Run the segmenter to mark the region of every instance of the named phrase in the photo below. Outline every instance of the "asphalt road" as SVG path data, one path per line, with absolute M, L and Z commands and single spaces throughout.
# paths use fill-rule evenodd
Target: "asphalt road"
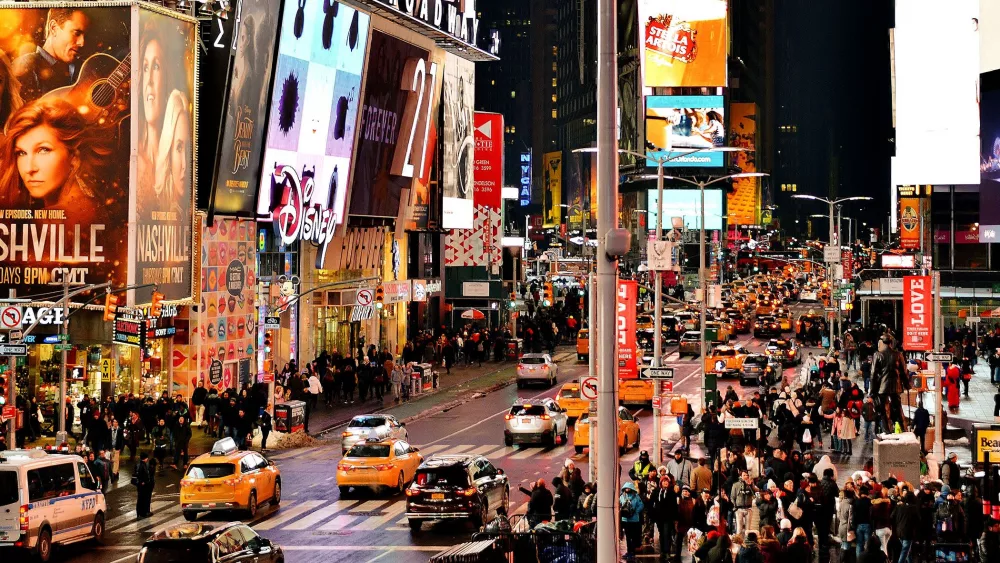
M 280 508 L 263 507 L 251 526 L 284 548 L 287 562 L 423 562 L 442 549 L 469 539 L 471 526 L 452 522 L 424 526 L 422 533 L 412 535 L 404 520 L 405 497 L 354 493 L 342 499 L 335 480 L 335 467 L 341 456 L 338 441 L 321 446 L 280 452 L 272 456 L 281 469 L 285 495 Z M 511 482 L 511 513 L 523 512 L 527 497 L 516 488 L 542 477 L 549 480 L 556 475 L 567 458 L 574 459 L 587 475 L 588 453 L 574 454 L 571 428 L 568 444 L 548 448 L 536 446 L 503 446 L 504 414 L 516 399 L 553 397 L 560 387 L 516 389 L 512 384 L 499 391 L 469 400 L 459 406 L 407 424 L 410 440 L 427 457 L 436 453 L 475 453 L 485 455 L 506 472 Z M 184 522 L 178 503 L 179 472 L 170 472 L 158 481 L 151 518 L 136 521 L 134 509 L 135 493 L 123 471 L 121 484 L 107 495 L 109 509 L 106 545 L 79 544 L 56 552 L 56 561 L 96 563 L 122 563 L 132 560 L 143 540 L 155 530 Z M 701 384 L 699 359 L 670 354 L 667 363 L 675 368 L 675 392 L 696 397 Z M 635 407 L 641 430 L 641 449 L 652 450 L 653 418 L 650 409 Z M 558 374 L 559 384 L 586 375 L 587 365 L 567 362 L 562 364 Z M 743 334 L 738 341 L 754 351 L 760 351 L 766 342 Z M 670 446 L 671 425 L 677 425 L 672 417 L 664 417 L 665 448 Z M 622 465 L 627 468 L 639 453 L 634 448 L 623 456 Z M 731 384 L 742 394 L 737 380 L 720 380 L 720 390 Z M 795 307 L 797 313 L 809 307 Z M 200 522 L 211 522 L 204 515 Z

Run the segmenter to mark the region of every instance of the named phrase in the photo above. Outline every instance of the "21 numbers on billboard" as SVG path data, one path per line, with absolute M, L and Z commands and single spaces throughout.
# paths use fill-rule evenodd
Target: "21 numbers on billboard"
M 420 146 L 422 152 L 418 177 L 422 176 L 425 169 L 425 163 L 427 152 L 427 143 L 431 120 L 432 100 L 436 85 L 437 63 L 430 63 L 429 67 L 424 59 L 412 58 L 407 61 L 403 75 L 403 88 L 409 92 L 401 129 L 410 131 L 406 146 L 397 145 L 391 169 L 392 174 L 407 177 L 414 177 L 414 165 L 410 162 L 413 144 L 419 123 L 423 122 L 422 132 L 423 140 Z M 424 98 L 426 98 L 426 107 L 423 111 L 423 115 L 418 118 L 418 114 L 424 107 Z M 408 87 L 405 82 L 409 76 L 413 76 Z

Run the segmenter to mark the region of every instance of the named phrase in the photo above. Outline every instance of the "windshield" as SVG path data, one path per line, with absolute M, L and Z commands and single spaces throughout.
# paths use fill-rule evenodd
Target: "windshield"
M 700 339 L 700 335 L 698 334 L 686 333 L 681 337 L 685 340 L 698 340 Z
M 516 405 L 511 407 L 509 414 L 515 416 L 540 416 L 546 413 L 544 406 L 538 405 Z
M 419 469 L 415 477 L 415 481 L 418 486 L 439 487 L 464 487 L 468 485 L 468 473 L 460 466 L 451 466 L 446 467 Z
M 18 503 L 19 499 L 19 493 L 16 470 L 0 471 L 0 506 Z
M 525 364 L 534 365 L 545 364 L 545 359 L 541 357 L 522 357 L 521 363 Z
M 230 463 L 218 463 L 214 464 L 199 464 L 190 466 L 187 473 L 187 477 L 195 479 L 203 479 L 220 478 L 230 476 L 235 473 L 235 465 Z
M 356 417 L 350 421 L 349 427 L 362 428 L 377 428 L 386 424 L 385 418 L 379 417 Z
M 390 446 L 386 444 L 359 444 L 352 447 L 348 452 L 347 457 L 388 457 Z
M 560 392 L 560 397 L 567 398 L 580 398 L 580 391 L 578 387 L 572 388 L 563 388 Z
M 746 366 L 764 366 L 767 362 L 766 358 L 759 356 L 752 356 L 754 357 L 749 357 L 745 359 L 744 364 Z
M 138 559 L 139 563 L 188 563 L 194 561 L 210 561 L 211 557 L 209 553 L 207 544 L 190 542 L 183 542 L 182 544 L 174 545 L 156 545 L 143 548 L 139 555 Z

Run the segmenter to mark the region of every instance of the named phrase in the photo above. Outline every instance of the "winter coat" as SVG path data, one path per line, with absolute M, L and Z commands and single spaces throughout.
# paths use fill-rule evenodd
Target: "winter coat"
M 763 558 L 763 563 L 779 563 L 782 559 L 782 545 L 776 540 L 765 540 L 760 540 L 759 548 Z
M 620 507 L 627 503 L 632 505 L 632 513 L 628 515 L 621 513 L 621 521 L 628 523 L 637 523 L 642 521 L 642 513 L 644 509 L 644 505 L 642 500 L 638 494 L 635 487 L 632 483 L 625 483 L 622 488 L 622 492 L 619 499 Z
M 554 488 L 553 508 L 556 520 L 567 520 L 571 518 L 574 505 L 572 491 L 564 484 Z
M 919 507 L 914 503 L 901 502 L 892 510 L 892 526 L 894 534 L 898 536 L 900 540 L 917 540 L 920 532 L 920 518 Z
M 760 526 L 761 528 L 766 525 L 770 525 L 776 527 L 778 526 L 777 517 L 778 501 L 772 496 L 771 500 L 767 501 L 763 498 L 757 499 L 756 504 L 758 510 Z
M 855 499 L 850 499 L 842 496 L 837 510 L 838 524 L 838 535 L 841 539 L 841 541 L 847 541 L 848 531 L 852 530 L 851 526 L 853 510 Z
M 763 555 L 757 543 L 753 541 L 746 541 L 739 551 L 736 557 L 736 563 L 763 563 L 764 559 Z

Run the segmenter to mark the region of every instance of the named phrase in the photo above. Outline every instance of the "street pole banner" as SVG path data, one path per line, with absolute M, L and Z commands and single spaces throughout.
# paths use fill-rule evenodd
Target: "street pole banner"
M 904 312 L 903 325 L 903 349 L 909 351 L 928 351 L 933 349 L 933 325 L 932 312 L 933 308 L 931 290 L 931 276 L 904 276 L 903 281 Z
M 636 310 L 638 285 L 636 281 L 623 280 L 618 282 L 616 310 L 616 331 L 618 363 L 618 379 L 638 379 L 636 333 Z
M 920 249 L 920 219 L 919 215 L 920 201 L 918 198 L 900 198 L 900 247 L 909 250 L 916 250 Z

